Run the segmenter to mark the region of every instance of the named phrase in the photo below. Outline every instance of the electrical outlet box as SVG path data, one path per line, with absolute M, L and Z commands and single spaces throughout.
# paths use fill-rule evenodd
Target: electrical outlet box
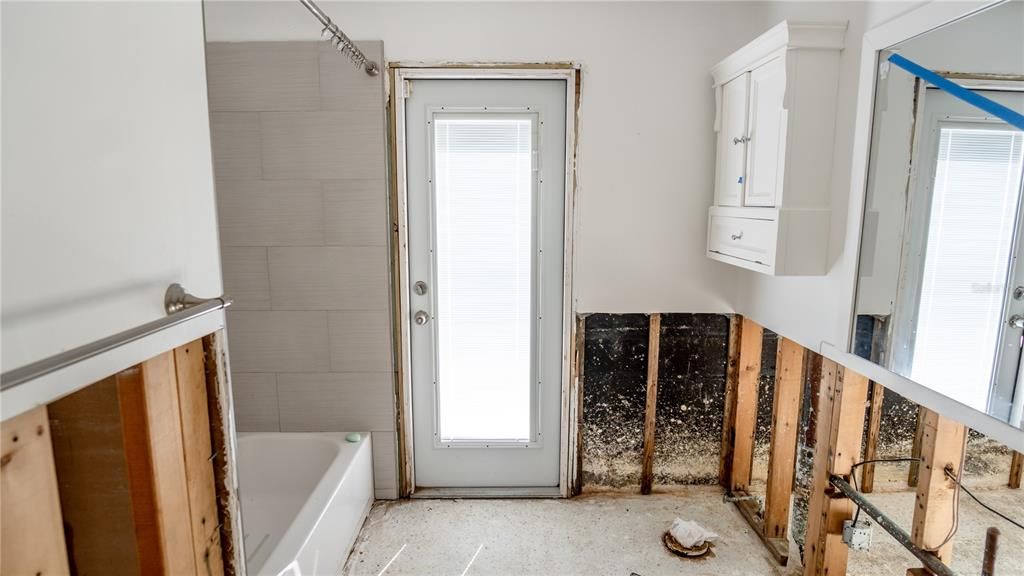
M 870 548 L 872 536 L 872 525 L 866 520 L 862 520 L 855 523 L 851 520 L 845 520 L 843 526 L 842 540 L 851 550 L 867 550 Z

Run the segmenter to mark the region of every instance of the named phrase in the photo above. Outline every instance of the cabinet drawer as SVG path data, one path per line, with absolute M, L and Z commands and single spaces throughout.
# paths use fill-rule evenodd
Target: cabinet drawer
M 772 267 L 774 263 L 774 259 L 777 234 L 777 221 L 716 215 L 712 214 L 710 219 L 708 245 L 708 251 Z

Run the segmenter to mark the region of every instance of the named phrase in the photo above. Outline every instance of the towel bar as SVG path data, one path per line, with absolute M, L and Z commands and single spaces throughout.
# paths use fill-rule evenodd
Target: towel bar
M 225 295 L 216 298 L 202 299 L 188 294 L 180 284 L 174 283 L 169 286 L 165 294 L 164 304 L 167 316 L 84 345 L 63 352 L 3 373 L 0 377 L 0 391 L 4 391 L 132 342 L 214 311 L 226 308 L 232 304 L 233 300 Z

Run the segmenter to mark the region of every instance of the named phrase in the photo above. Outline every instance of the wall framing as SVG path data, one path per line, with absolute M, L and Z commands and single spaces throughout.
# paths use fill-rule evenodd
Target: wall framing
M 408 260 L 408 237 L 406 169 L 405 162 L 405 111 L 404 82 L 412 78 L 449 79 L 550 79 L 566 81 L 566 151 L 563 291 L 560 458 L 559 483 L 556 494 L 549 488 L 540 488 L 535 491 L 491 489 L 471 491 L 477 496 L 526 495 L 568 497 L 576 493 L 581 472 L 578 458 L 581 394 L 577 357 L 576 293 L 573 282 L 575 259 L 574 237 L 579 224 L 576 210 L 578 133 L 581 75 L 580 66 L 570 63 L 409 63 L 394 62 L 387 65 L 388 82 L 389 212 L 391 231 L 390 242 L 393 332 L 396 370 L 395 401 L 399 497 L 412 497 L 416 492 L 412 416 L 412 380 L 408 368 L 411 358 L 408 335 L 410 312 L 407 280 Z

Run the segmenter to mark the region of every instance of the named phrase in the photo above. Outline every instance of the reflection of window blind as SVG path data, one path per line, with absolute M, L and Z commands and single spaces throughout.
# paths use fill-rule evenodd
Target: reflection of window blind
M 935 174 L 913 363 L 913 378 L 921 382 L 943 383 L 951 388 L 941 392 L 979 409 L 986 408 L 997 346 L 1002 334 L 1000 326 L 1021 183 L 1023 132 L 1000 129 L 971 129 L 950 127 L 947 123 L 941 130 Z
M 440 402 L 439 422 L 442 440 L 529 440 L 530 433 L 532 263 L 533 115 L 446 115 L 435 116 L 434 134 L 435 220 L 437 281 L 438 379 Z

